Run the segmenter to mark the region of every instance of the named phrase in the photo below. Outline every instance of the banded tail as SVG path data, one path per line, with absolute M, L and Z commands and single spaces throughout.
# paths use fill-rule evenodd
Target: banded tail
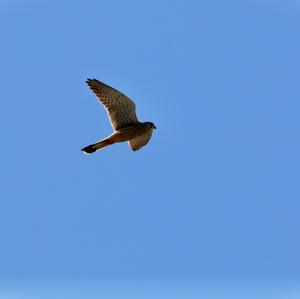
M 81 149 L 82 152 L 86 154 L 90 154 L 103 148 L 114 143 L 110 138 L 108 138 L 103 140 L 102 140 L 94 144 L 89 145 Z

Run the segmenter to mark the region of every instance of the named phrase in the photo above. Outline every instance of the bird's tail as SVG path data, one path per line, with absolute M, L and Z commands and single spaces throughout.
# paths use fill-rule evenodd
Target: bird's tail
M 111 139 L 112 138 L 106 138 L 108 139 L 104 139 L 94 144 L 92 144 L 81 149 L 82 152 L 86 154 L 90 154 L 103 148 L 114 143 Z

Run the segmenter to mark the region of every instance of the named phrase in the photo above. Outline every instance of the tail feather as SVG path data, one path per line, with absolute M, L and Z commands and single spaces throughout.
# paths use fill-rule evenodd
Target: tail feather
M 92 144 L 81 149 L 82 152 L 86 154 L 90 154 L 103 148 L 109 145 L 113 144 L 113 142 L 109 139 L 105 139 L 93 144 Z

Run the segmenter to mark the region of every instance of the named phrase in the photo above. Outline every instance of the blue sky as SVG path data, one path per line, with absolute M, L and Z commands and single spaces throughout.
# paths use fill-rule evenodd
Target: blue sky
M 205 298 L 224 298 L 226 289 L 235 290 L 240 284 L 244 299 L 248 290 L 262 290 L 263 298 L 284 298 L 278 292 L 273 296 L 273 289 L 290 290 L 300 277 L 299 203 L 300 151 L 299 131 L 300 7 L 295 1 L 85 1 L 14 1 L 1 1 L 0 7 L 1 59 L 1 112 L 0 122 L 2 134 L 1 160 L 0 253 L 0 275 L 3 293 L 18 286 L 44 286 L 44 293 L 50 285 L 68 286 L 71 295 L 80 286 L 93 285 L 90 298 L 101 292 L 99 285 L 129 289 L 140 299 L 141 285 L 155 285 L 172 292 L 181 288 L 180 298 L 194 298 L 183 294 L 189 284 L 200 292 L 207 290 Z M 110 134 L 111 129 L 104 110 L 85 84 L 87 77 L 94 77 L 122 91 L 135 101 L 140 120 L 155 122 L 157 129 L 148 145 L 134 154 L 126 144 L 118 144 L 89 156 L 80 153 L 81 148 Z M 110 298 L 125 298 L 120 294 L 112 294 Z M 220 297 L 214 292 L 225 287 Z

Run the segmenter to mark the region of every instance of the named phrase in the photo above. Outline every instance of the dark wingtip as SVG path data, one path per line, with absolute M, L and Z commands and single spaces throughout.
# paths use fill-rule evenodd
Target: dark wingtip
M 100 81 L 94 78 L 93 79 L 89 78 L 86 79 L 88 80 L 84 81 L 90 86 L 94 85 L 92 84 L 95 83 L 99 83 Z

